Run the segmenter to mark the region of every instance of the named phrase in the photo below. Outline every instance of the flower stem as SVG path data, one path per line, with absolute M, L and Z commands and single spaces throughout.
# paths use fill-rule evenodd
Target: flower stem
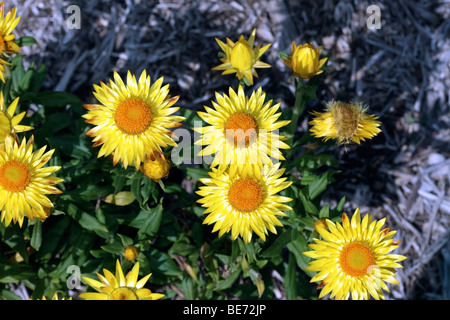
M 292 146 L 293 141 L 297 127 L 299 118 L 303 113 L 305 109 L 306 105 L 307 99 L 304 99 L 303 84 L 303 79 L 299 79 L 301 80 L 299 81 L 296 80 L 295 101 L 292 117 L 288 133 L 288 135 L 286 143 L 290 146 Z

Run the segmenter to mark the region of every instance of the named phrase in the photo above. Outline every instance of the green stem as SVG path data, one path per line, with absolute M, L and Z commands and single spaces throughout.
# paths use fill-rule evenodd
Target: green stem
M 306 105 L 307 99 L 304 99 L 303 88 L 302 90 L 303 84 L 303 79 L 300 79 L 300 81 L 296 81 L 295 102 L 293 111 L 292 118 L 289 129 L 286 143 L 290 146 L 292 146 L 293 141 L 297 127 L 299 118 L 304 112 Z

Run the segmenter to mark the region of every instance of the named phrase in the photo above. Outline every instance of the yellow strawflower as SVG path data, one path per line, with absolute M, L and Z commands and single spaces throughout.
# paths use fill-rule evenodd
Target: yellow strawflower
M 314 244 L 309 245 L 312 251 L 303 252 L 307 256 L 314 259 L 309 264 L 306 270 L 319 272 L 311 280 L 311 282 L 320 282 L 321 293 L 320 291 L 319 299 L 330 293 L 330 298 L 341 299 L 366 300 L 372 297 L 376 299 L 384 299 L 383 290 L 390 292 L 385 283 L 398 284 L 394 268 L 403 268 L 398 262 L 405 260 L 406 256 L 389 253 L 397 248 L 400 241 L 392 240 L 397 231 L 391 231 L 387 228 L 382 229 L 386 219 L 384 218 L 378 221 L 374 220 L 367 214 L 361 219 L 358 207 L 350 221 L 346 214 L 342 214 L 342 224 L 326 220 L 327 228 L 320 227 L 315 229 L 323 239 L 314 239 Z
M 43 221 L 47 218 L 53 205 L 51 201 L 45 196 L 48 194 L 59 194 L 62 192 L 53 186 L 64 180 L 50 175 L 61 168 L 58 166 L 43 166 L 51 159 L 54 149 L 44 153 L 46 148 L 45 146 L 36 151 L 33 151 L 33 136 L 27 141 L 24 137 L 20 144 L 13 137 L 9 136 L 5 139 L 3 146 L 0 146 L 0 204 L 1 220 L 7 227 L 12 221 L 22 226 L 25 214 L 31 220 L 36 217 Z
M 8 108 L 5 107 L 5 103 L 3 93 L 4 92 L 0 91 L 0 145 L 2 144 L 7 136 L 17 134 L 15 133 L 24 132 L 33 129 L 31 126 L 19 125 L 20 121 L 25 117 L 26 111 L 24 111 L 17 115 L 14 115 L 18 104 L 19 98 L 17 98 L 10 104 Z
M 93 147 L 102 145 L 97 157 L 113 155 L 113 165 L 116 165 L 120 160 L 125 168 L 133 163 L 137 171 L 145 158 L 159 152 L 164 148 L 176 145 L 169 128 L 180 127 L 184 117 L 171 115 L 180 109 L 171 106 L 177 102 L 179 97 L 169 97 L 169 85 L 162 86 L 163 80 L 162 76 L 152 84 L 150 78 L 144 69 L 138 81 L 129 71 L 127 75 L 127 84 L 124 83 L 118 73 L 114 71 L 114 79 L 108 85 L 101 82 L 100 86 L 94 85 L 94 95 L 101 104 L 89 104 L 83 105 L 89 112 L 83 116 L 87 122 L 96 126 L 85 133 L 93 138 Z
M 277 121 L 281 115 L 279 111 L 280 103 L 272 105 L 272 100 L 266 101 L 266 94 L 259 88 L 248 97 L 244 93 L 243 86 L 239 86 L 237 94 L 230 86 L 228 95 L 216 93 L 216 102 L 212 102 L 214 109 L 205 106 L 205 112 L 198 112 L 198 115 L 209 125 L 193 129 L 201 134 L 201 138 L 194 144 L 205 146 L 199 155 L 204 156 L 215 155 L 210 166 L 223 170 L 230 165 L 232 171 L 237 170 L 241 175 L 244 169 L 254 169 L 258 170 L 261 166 L 273 163 L 272 159 L 279 160 L 285 160 L 280 149 L 289 149 L 288 145 L 284 143 L 285 137 L 278 134 L 278 129 L 288 124 L 288 120 Z
M 100 281 L 99 281 L 85 277 L 82 279 L 91 287 L 98 291 L 94 293 L 91 292 L 83 293 L 79 297 L 86 300 L 156 300 L 161 299 L 165 295 L 157 293 L 152 293 L 150 289 L 143 288 L 145 284 L 151 276 L 151 273 L 138 281 L 139 269 L 139 262 L 137 262 L 129 273 L 125 277 L 119 261 L 118 259 L 116 262 L 116 268 L 115 275 L 106 269 L 103 269 L 104 276 L 97 272 L 97 275 Z
M 268 68 L 272 66 L 259 60 L 262 55 L 264 54 L 271 44 L 268 44 L 261 48 L 260 45 L 254 47 L 255 36 L 256 34 L 256 29 L 254 29 L 247 41 L 244 38 L 242 34 L 238 41 L 234 42 L 228 38 L 226 44 L 217 38 L 215 39 L 225 54 L 225 57 L 220 59 L 223 63 L 213 68 L 213 70 L 224 70 L 221 74 L 229 74 L 236 73 L 239 80 L 241 80 L 244 76 L 253 86 L 253 76 L 258 77 L 258 75 L 255 69 L 258 68 Z
M 277 233 L 275 226 L 282 227 L 283 225 L 277 217 L 287 215 L 283 212 L 293 209 L 284 203 L 293 200 L 277 193 L 289 187 L 292 183 L 282 176 L 285 170 L 280 168 L 280 163 L 276 164 L 264 166 L 261 171 L 243 170 L 244 174 L 241 175 L 228 169 L 222 172 L 215 169 L 209 172 L 210 178 L 199 179 L 203 184 L 196 193 L 203 197 L 197 201 L 205 208 L 204 214 L 208 216 L 202 222 L 209 225 L 214 224 L 213 232 L 219 231 L 219 237 L 226 233 L 231 231 L 231 239 L 236 239 L 239 235 L 246 243 L 251 242 L 253 231 L 264 241 L 268 232 Z

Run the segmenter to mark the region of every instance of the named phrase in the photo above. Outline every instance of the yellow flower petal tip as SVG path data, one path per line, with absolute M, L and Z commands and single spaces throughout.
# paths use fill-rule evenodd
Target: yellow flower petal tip
M 322 138 L 326 141 L 330 139 L 336 140 L 337 144 L 347 144 L 354 142 L 358 144 L 366 139 L 371 139 L 382 131 L 379 127 L 381 124 L 376 116 L 367 113 L 368 107 L 364 106 L 362 102 L 349 103 L 345 103 L 338 101 L 332 101 L 323 113 L 315 112 L 310 113 L 315 116 L 309 123 L 312 126 L 310 130 L 313 136 L 318 138 Z

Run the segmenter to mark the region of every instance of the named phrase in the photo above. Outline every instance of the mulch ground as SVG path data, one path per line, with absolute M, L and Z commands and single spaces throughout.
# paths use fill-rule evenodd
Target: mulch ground
M 386 216 L 389 227 L 398 230 L 396 238 L 402 240 L 398 253 L 409 256 L 398 273 L 400 285 L 391 287 L 390 299 L 450 299 L 450 71 L 450 2 L 443 0 L 395 1 L 297 0 L 270 1 L 242 0 L 227 1 L 203 0 L 180 1 L 130 0 L 117 1 L 97 0 L 62 1 L 50 0 L 15 0 L 10 2 L 17 7 L 21 20 L 17 29 L 18 36 L 31 35 L 37 39 L 38 44 L 24 49 L 28 63 L 46 64 L 49 69 L 44 88 L 51 90 L 65 90 L 76 94 L 88 104 L 92 99 L 92 85 L 109 79 L 114 70 L 122 74 L 129 70 L 138 74 L 144 69 L 155 79 L 161 76 L 171 85 L 171 95 L 181 95 L 178 106 L 198 111 L 210 103 L 216 90 L 222 91 L 235 80 L 233 76 L 222 76 L 211 68 L 219 64 L 217 54 L 220 50 L 214 38 L 237 40 L 242 33 L 247 39 L 253 28 L 257 28 L 256 43 L 273 43 L 262 59 L 272 65 L 272 69 L 261 69 L 256 83 L 286 108 L 293 106 L 293 83 L 289 78 L 290 74 L 276 54 L 281 51 L 290 52 L 290 42 L 311 42 L 324 48 L 323 54 L 329 54 L 329 71 L 319 91 L 319 101 L 362 99 L 382 121 L 382 133 L 368 143 L 347 148 L 334 147 L 333 151 L 340 162 L 342 171 L 337 180 L 327 192 L 324 201 L 336 203 L 344 194 L 347 198 L 346 213 L 352 213 L 358 206 L 363 213 L 370 212 L 377 218 Z M 68 29 L 66 22 L 68 5 L 77 4 L 81 10 L 81 29 Z M 367 29 L 366 22 L 370 15 L 366 10 L 373 3 L 381 8 L 381 29 Z M 299 126 L 298 132 L 308 130 L 309 115 L 305 115 Z

